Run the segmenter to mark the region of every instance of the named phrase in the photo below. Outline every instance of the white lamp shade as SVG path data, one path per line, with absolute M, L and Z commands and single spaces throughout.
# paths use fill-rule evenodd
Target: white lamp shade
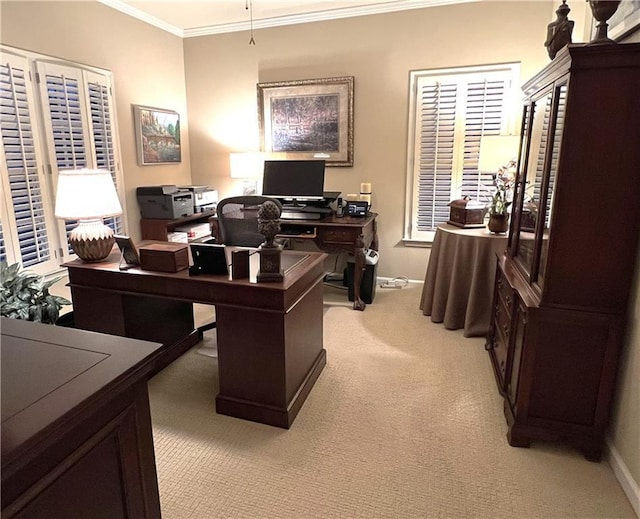
M 480 152 L 478 170 L 484 172 L 496 172 L 501 168 L 505 166 L 512 160 L 516 161 L 519 141 L 519 136 L 515 135 L 492 135 L 481 137 Z
M 265 155 L 263 153 L 255 152 L 239 152 L 237 153 L 230 153 L 230 176 L 233 178 L 256 178 L 263 175 Z
M 77 170 L 65 170 L 59 172 L 56 197 L 55 214 L 57 218 L 68 220 L 82 220 L 102 218 L 122 214 L 122 210 L 110 172 L 106 170 L 90 169 L 85 168 Z

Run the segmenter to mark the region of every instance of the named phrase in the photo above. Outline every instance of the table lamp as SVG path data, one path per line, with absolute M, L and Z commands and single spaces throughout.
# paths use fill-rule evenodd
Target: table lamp
M 496 173 L 512 160 L 516 160 L 519 142 L 519 136 L 515 135 L 490 135 L 481 137 L 480 150 L 478 166 L 478 171 Z
M 238 152 L 234 153 L 230 153 L 230 177 L 244 180 L 243 185 L 243 195 L 253 195 L 257 193 L 257 178 L 262 176 L 264 168 L 264 154 L 257 152 Z
M 105 170 L 83 168 L 78 170 L 64 170 L 59 172 L 57 187 L 55 210 L 55 216 L 60 219 L 67 220 L 78 220 L 79 225 L 69 233 L 69 242 L 74 252 L 85 262 L 96 262 L 105 259 L 110 253 L 115 242 L 114 233 L 108 226 L 104 225 L 103 218 L 122 214 L 122 210 L 110 172 Z

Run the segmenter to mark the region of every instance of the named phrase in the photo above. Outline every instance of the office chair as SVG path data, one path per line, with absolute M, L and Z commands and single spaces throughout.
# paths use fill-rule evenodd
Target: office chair
M 282 204 L 276 199 L 264 196 L 251 195 L 226 198 L 220 201 L 217 206 L 217 213 L 220 241 L 223 245 L 258 247 L 266 239 L 258 230 L 258 212 L 262 203 L 272 200 L 282 211 Z
M 258 231 L 258 212 L 262 203 L 272 200 L 282 211 L 282 205 L 277 199 L 255 195 L 247 195 L 226 198 L 220 201 L 217 205 L 218 231 L 221 244 L 232 246 L 258 247 L 266 238 Z M 201 333 L 216 328 L 215 320 L 198 328 Z

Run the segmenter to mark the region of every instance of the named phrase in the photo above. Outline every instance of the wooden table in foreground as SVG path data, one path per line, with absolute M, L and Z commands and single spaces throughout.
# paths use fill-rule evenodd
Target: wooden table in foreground
M 147 379 L 152 360 L 161 345 L 40 323 L 2 318 L 2 347 L 1 354 L 2 376 L 2 518 L 90 518 L 95 519 L 160 518 L 160 508 L 147 387 Z
M 228 276 L 203 275 L 190 277 L 188 271 L 166 273 L 131 269 L 123 272 L 118 269 L 119 255 L 114 252 L 105 262 L 85 263 L 78 260 L 67 263 L 76 327 L 89 330 L 164 343 L 163 352 L 154 369 L 160 370 L 200 340 L 201 335 L 194 327 L 192 303 L 216 305 L 219 387 L 219 393 L 216 397 L 216 412 L 223 414 L 289 429 L 326 362 L 326 352 L 323 346 L 323 279 L 326 254 L 290 251 L 282 253 L 283 282 L 255 283 L 257 253 L 253 255 L 251 279 L 230 280 Z

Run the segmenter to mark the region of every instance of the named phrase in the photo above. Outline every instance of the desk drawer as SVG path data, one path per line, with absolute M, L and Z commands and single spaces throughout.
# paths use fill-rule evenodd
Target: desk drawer
M 318 231 L 322 241 L 329 244 L 341 244 L 353 246 L 358 236 L 358 232 L 357 229 L 346 229 L 342 228 L 332 229 L 331 228 L 325 229 L 319 228 Z
M 497 303 L 501 301 L 504 305 L 509 315 L 511 315 L 513 309 L 515 297 L 514 291 L 505 277 L 502 271 L 498 268 L 496 282 L 498 297 L 499 301 L 495 301 Z

